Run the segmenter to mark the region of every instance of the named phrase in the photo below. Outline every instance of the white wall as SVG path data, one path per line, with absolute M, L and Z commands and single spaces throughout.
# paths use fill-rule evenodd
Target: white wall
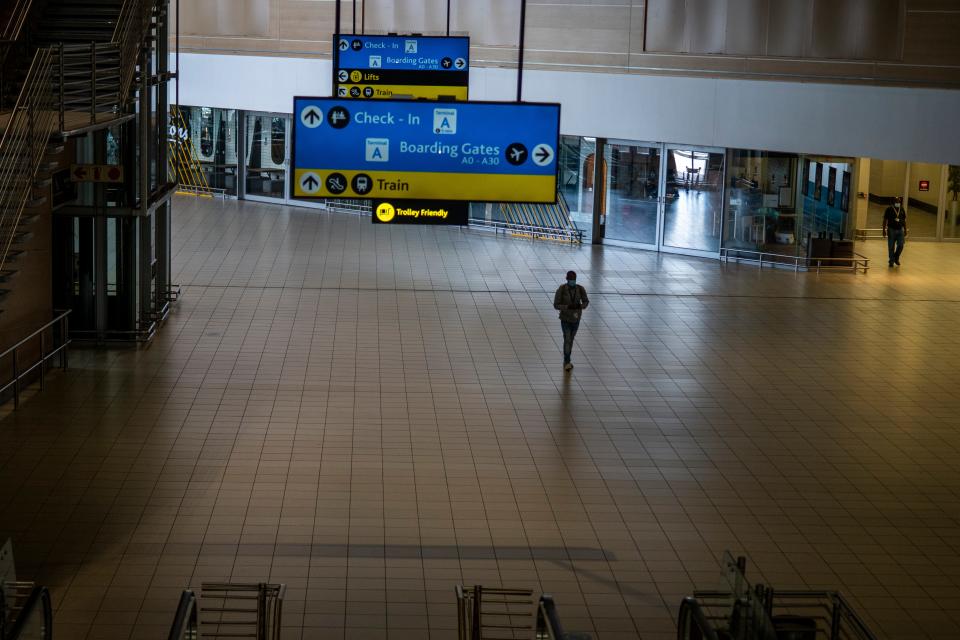
M 524 75 L 524 99 L 530 101 L 558 101 L 562 103 L 562 133 L 567 134 L 741 148 L 960 164 L 960 128 L 955 123 L 960 110 L 960 91 L 705 78 L 541 71 L 527 71 Z M 182 54 L 180 62 L 180 100 L 182 104 L 290 113 L 293 95 L 331 95 L 331 61 L 318 59 L 196 54 Z M 514 100 L 516 90 L 516 71 L 496 68 L 475 68 L 471 70 L 470 96 L 475 100 Z

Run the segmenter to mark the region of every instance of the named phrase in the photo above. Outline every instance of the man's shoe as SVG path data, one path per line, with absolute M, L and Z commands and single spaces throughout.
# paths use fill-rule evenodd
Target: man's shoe
M 895 266 L 894 265 L 894 264 L 891 260 L 889 263 L 888 261 L 888 266 L 891 267 Z
M 897 266 L 900 266 L 900 264 L 899 260 L 896 260 L 894 261 Z
M 564 369 L 565 371 L 569 371 L 573 369 L 573 364 L 569 362 L 568 362 L 564 364 Z

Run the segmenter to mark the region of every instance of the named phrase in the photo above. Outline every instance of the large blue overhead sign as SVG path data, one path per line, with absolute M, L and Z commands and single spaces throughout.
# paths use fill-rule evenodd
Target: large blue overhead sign
M 335 43 L 336 79 L 335 93 L 338 97 L 387 99 L 397 96 L 433 99 L 445 96 L 461 100 L 467 100 L 469 69 L 469 37 L 379 36 L 341 34 Z
M 293 158 L 295 198 L 401 198 L 446 200 L 555 203 L 560 105 L 540 103 L 436 103 L 392 100 L 364 101 L 296 97 L 293 108 L 295 120 Z

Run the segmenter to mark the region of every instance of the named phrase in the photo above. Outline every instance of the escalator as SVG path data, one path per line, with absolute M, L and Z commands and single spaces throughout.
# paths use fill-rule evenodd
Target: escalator
M 878 640 L 842 595 L 834 591 L 808 590 L 781 590 L 760 584 L 752 585 L 746 579 L 746 558 L 725 553 L 723 562 L 721 588 L 715 591 L 696 591 L 681 602 L 677 623 L 677 640 Z
M 3 619 L 0 623 L 0 640 L 51 640 L 53 635 L 52 624 L 52 608 L 50 596 L 46 587 L 34 587 L 22 607 L 13 608 L 8 605 L 0 606 L 0 615 Z

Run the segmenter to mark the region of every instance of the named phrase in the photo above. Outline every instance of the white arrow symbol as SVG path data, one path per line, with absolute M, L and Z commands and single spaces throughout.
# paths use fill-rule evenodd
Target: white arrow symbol
M 551 162 L 554 153 L 552 147 L 546 144 L 539 144 L 534 147 L 532 154 L 533 162 L 538 166 L 546 166 Z
M 300 118 L 303 125 L 311 129 L 317 127 L 322 123 L 323 117 L 322 111 L 317 107 L 311 105 L 306 107 L 301 111 Z
M 305 172 L 301 178 L 300 185 L 304 193 L 311 194 L 315 193 L 319 190 L 322 183 L 318 174 L 311 172 Z

